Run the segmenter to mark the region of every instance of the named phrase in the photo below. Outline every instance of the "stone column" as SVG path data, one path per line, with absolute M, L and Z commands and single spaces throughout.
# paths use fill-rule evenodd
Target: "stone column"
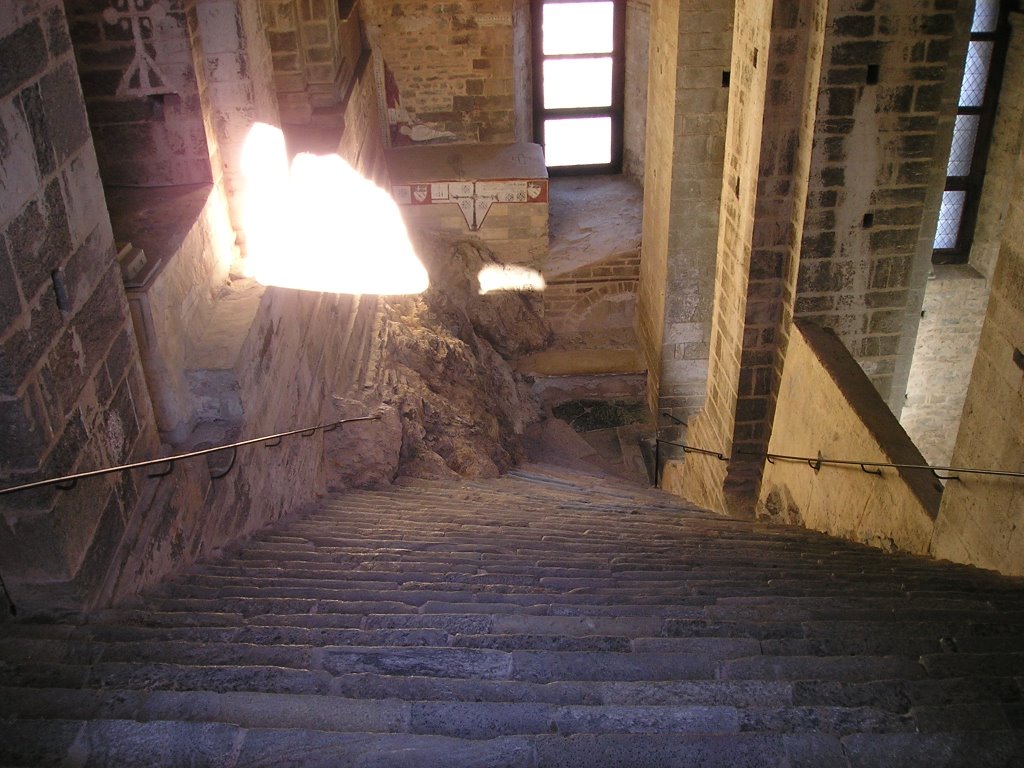
M 651 14 L 643 237 L 637 328 L 638 336 L 648 369 L 648 402 L 655 412 L 667 411 L 684 420 L 696 413 L 705 400 L 716 252 L 732 47 L 733 3 L 710 5 L 692 0 L 677 2 L 653 0 Z

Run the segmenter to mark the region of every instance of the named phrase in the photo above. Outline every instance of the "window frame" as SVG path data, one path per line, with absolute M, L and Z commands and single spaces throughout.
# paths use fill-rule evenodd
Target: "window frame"
M 1010 36 L 1010 3 L 1005 0 L 999 0 L 998 17 L 995 30 L 990 32 L 970 32 L 969 42 L 987 41 L 993 43 L 992 55 L 981 107 L 965 107 L 958 104 L 954 118 L 963 115 L 978 115 L 979 123 L 971 159 L 970 172 L 963 176 L 947 176 L 943 192 L 965 192 L 965 199 L 957 234 L 956 244 L 950 248 L 932 248 L 932 264 L 962 264 L 968 262 L 973 242 L 981 200 L 988 156 L 990 148 Z
M 611 53 L 612 65 L 612 97 L 610 106 L 545 109 L 544 104 L 544 62 L 549 59 L 554 60 L 592 57 L 593 54 L 565 54 L 545 56 L 543 52 L 543 7 L 547 5 L 593 2 L 595 0 L 531 0 L 533 67 L 533 115 L 534 141 L 545 147 L 545 121 L 551 119 L 606 117 L 611 118 L 611 159 L 609 163 L 581 165 L 548 166 L 549 176 L 567 176 L 621 173 L 623 162 L 624 126 L 625 56 L 625 22 L 626 0 L 607 0 L 613 3 L 613 49 Z

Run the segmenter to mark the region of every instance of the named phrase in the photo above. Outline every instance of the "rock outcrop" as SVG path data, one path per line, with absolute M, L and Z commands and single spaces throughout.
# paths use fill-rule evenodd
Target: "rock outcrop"
M 482 266 L 497 262 L 482 242 L 464 241 L 438 241 L 420 249 L 433 286 L 422 297 L 380 300 L 368 385 L 358 400 L 337 400 L 340 417 L 365 413 L 381 402 L 386 408 L 381 420 L 351 425 L 326 437 L 329 488 L 363 487 L 390 482 L 400 475 L 436 479 L 458 477 L 495 477 L 524 457 L 519 439 L 527 425 L 542 418 L 540 406 L 524 380 L 508 363 L 514 357 L 544 348 L 552 335 L 542 316 L 539 298 L 519 291 L 480 295 L 477 277 Z

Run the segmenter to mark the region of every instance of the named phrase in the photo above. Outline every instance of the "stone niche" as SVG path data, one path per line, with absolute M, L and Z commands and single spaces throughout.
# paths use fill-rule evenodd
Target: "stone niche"
M 467 234 L 480 237 L 502 263 L 540 268 L 548 250 L 548 175 L 541 146 L 530 143 L 473 145 L 435 145 L 395 148 L 386 152 L 393 196 L 400 206 L 412 236 Z

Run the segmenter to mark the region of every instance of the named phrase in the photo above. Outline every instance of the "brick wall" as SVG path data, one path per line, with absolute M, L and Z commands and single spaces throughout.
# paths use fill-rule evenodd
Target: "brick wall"
M 0 484 L 6 485 L 124 462 L 156 450 L 154 421 L 117 267 L 111 231 L 64 11 L 61 2 L 22 4 L 12 13 L 9 4 L 0 21 L 0 59 L 5 63 L 0 78 L 0 185 L 5 191 L 0 202 Z M 68 492 L 46 491 L 0 498 L 0 557 L 7 586 L 24 598 L 23 582 L 61 582 L 72 600 L 94 588 L 139 492 L 137 476 L 125 475 L 94 481 Z
M 361 0 L 361 11 L 372 43 L 395 76 L 403 105 L 413 120 L 437 130 L 450 132 L 461 142 L 508 142 L 516 140 L 513 9 L 513 0 L 459 0 L 443 4 L 431 4 L 415 0 Z
M 900 4 L 845 1 L 830 3 L 806 218 L 795 313 L 836 331 L 897 414 L 901 407 L 929 262 L 932 238 L 948 149 L 948 138 L 966 43 L 964 17 L 971 4 L 922 0 Z

